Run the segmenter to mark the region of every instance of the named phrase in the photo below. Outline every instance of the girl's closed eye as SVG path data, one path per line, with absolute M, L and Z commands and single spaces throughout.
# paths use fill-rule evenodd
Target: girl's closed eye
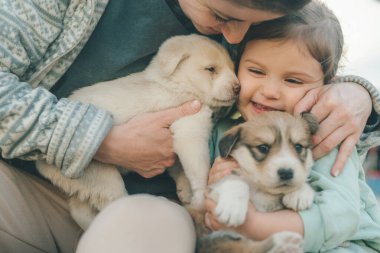
M 292 78 L 294 77 L 290 78 L 286 78 L 285 81 L 286 82 L 292 84 L 304 84 L 304 81 L 300 79 L 296 78 Z

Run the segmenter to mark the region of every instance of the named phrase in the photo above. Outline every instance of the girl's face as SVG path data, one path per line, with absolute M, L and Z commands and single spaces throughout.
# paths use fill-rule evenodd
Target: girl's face
M 281 13 L 276 13 L 253 9 L 239 5 L 230 0 L 178 0 L 181 8 L 188 18 L 192 20 L 192 22 L 198 31 L 206 35 L 217 34 L 223 34 L 227 41 L 232 44 L 238 43 L 242 40 L 250 25 L 277 18 L 284 15 Z
M 238 108 L 245 120 L 249 120 L 254 116 L 267 111 L 277 110 L 292 113 L 297 102 L 310 90 L 323 85 L 323 76 L 322 68 L 319 62 L 313 58 L 305 47 L 299 43 L 292 41 L 254 40 L 247 44 L 240 61 L 238 76 L 241 85 L 241 89 L 238 104 Z

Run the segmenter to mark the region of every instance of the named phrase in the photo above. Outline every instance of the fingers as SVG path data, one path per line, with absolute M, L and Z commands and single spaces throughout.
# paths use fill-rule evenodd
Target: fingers
M 238 168 L 238 163 L 233 159 L 224 159 L 220 157 L 217 157 L 210 171 L 208 180 L 208 184 L 212 184 L 218 181 L 222 178 L 226 176 L 231 174 L 234 169 Z
M 207 211 L 205 215 L 205 222 L 206 226 L 212 230 L 218 230 L 224 228 L 224 227 L 225 226 L 220 223 L 219 222 L 213 213 L 214 213 L 214 209 L 216 208 L 216 204 L 212 199 L 208 198 L 206 198 L 205 205 Z
M 319 158 L 323 156 L 329 152 L 340 143 L 349 135 L 352 134 L 352 129 L 347 129 L 343 121 L 339 119 L 339 116 L 334 113 L 327 117 L 327 118 L 320 122 L 318 130 L 312 138 L 314 147 L 313 153 L 315 158 Z
M 137 169 L 134 171 L 143 177 L 149 179 L 147 178 L 151 178 L 161 174 L 165 171 L 165 168 L 156 168 L 158 169 L 153 169 L 148 171 L 144 170 L 139 170 Z
M 352 153 L 356 143 L 357 137 L 353 136 L 351 136 L 345 140 L 342 144 L 339 149 L 339 151 L 333 166 L 331 170 L 331 175 L 335 177 L 339 175 L 343 170 L 345 165 Z
M 319 93 L 322 91 L 318 88 L 314 89 L 313 89 L 306 93 L 306 95 L 295 105 L 294 110 L 294 114 L 299 114 L 303 112 L 309 112 L 314 105 L 317 104 L 319 96 Z
M 197 113 L 200 109 L 201 105 L 200 101 L 196 100 L 188 102 L 187 102 L 177 107 L 164 110 L 156 113 L 157 118 L 165 127 L 169 127 L 174 121 L 182 117 Z

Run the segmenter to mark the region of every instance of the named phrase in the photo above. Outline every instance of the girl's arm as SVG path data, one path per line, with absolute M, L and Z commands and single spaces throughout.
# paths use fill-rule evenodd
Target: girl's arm
M 211 198 L 206 198 L 206 209 L 210 211 L 206 215 L 206 224 L 213 230 L 233 230 L 246 236 L 254 240 L 263 240 L 277 232 L 286 231 L 290 231 L 298 233 L 303 236 L 304 232 L 304 228 L 302 220 L 298 213 L 290 210 L 283 210 L 274 212 L 266 213 L 256 211 L 252 204 L 249 205 L 249 207 L 245 222 L 241 225 L 235 228 L 231 228 L 227 227 L 223 224 L 221 224 L 213 214 L 211 210 L 215 210 L 216 204 Z
M 286 210 L 270 213 L 261 213 L 256 211 L 251 204 L 245 223 L 237 228 L 228 228 L 244 234 L 255 240 L 260 240 L 266 238 L 276 232 L 285 230 L 296 232 L 304 236 L 305 242 L 305 251 L 311 251 L 313 252 L 335 248 L 343 242 L 350 239 L 357 231 L 360 221 L 360 217 L 359 172 L 361 169 L 361 164 L 357 156 L 356 152 L 350 157 L 343 171 L 339 177 L 332 177 L 330 174 L 330 169 L 334 162 L 338 151 L 334 149 L 331 153 L 316 162 L 311 175 L 310 185 L 317 191 L 313 205 L 310 209 L 297 213 L 290 210 Z M 206 221 L 212 229 L 225 229 L 224 225 L 217 223 L 216 218 L 212 214 L 215 203 L 214 204 L 207 198 L 206 207 L 209 212 L 206 216 Z

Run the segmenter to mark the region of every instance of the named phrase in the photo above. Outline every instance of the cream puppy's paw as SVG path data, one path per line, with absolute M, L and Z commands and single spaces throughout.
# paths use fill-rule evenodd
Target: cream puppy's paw
M 215 188 L 213 186 L 211 196 L 217 196 L 217 199 L 213 199 L 217 201 L 215 213 L 219 221 L 220 222 L 228 226 L 236 227 L 244 223 L 248 209 L 249 197 L 249 188 L 247 184 L 241 180 L 231 179 L 227 179 L 217 184 Z
M 281 232 L 273 234 L 272 239 L 273 243 L 273 247 L 267 252 L 270 253 L 303 253 L 303 238 L 298 234 L 293 232 L 283 231 L 285 232 Z
M 312 205 L 314 197 L 314 191 L 308 184 L 304 184 L 304 186 L 300 189 L 291 193 L 287 194 L 284 196 L 282 201 L 285 206 L 295 211 L 299 211 L 304 210 L 308 208 Z

